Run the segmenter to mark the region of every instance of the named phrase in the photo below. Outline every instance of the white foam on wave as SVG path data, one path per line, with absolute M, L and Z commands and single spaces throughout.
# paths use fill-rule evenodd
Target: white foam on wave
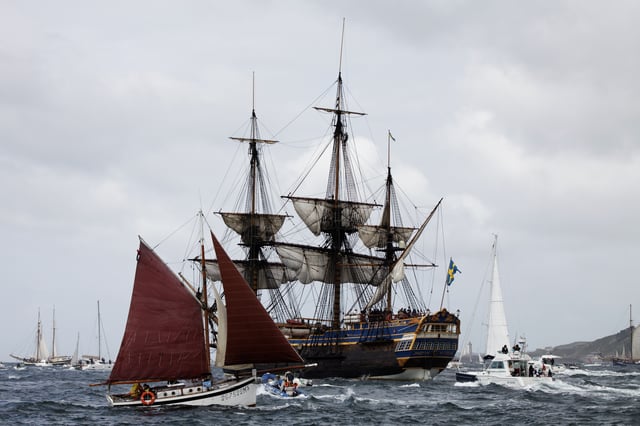
M 420 384 L 416 383 L 412 383 L 408 384 L 404 384 L 399 386 L 399 388 L 411 388 L 420 387 Z
M 589 383 L 575 384 L 569 383 L 560 379 L 559 380 L 556 375 L 556 379 L 552 382 L 545 382 L 538 389 L 545 392 L 556 394 L 570 393 L 587 396 L 596 393 L 607 399 L 614 398 L 621 395 L 633 397 L 640 397 L 640 387 L 632 388 L 619 388 Z
M 468 381 L 470 382 L 455 382 L 454 386 L 457 387 L 478 387 L 481 385 L 477 382 L 473 381 Z

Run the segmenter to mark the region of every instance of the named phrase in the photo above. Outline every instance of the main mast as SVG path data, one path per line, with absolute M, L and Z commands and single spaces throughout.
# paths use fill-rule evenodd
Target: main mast
M 52 325 L 53 323 L 52 330 L 52 353 L 51 357 L 53 358 L 57 356 L 56 349 L 55 339 L 56 335 L 55 315 L 55 305 L 53 308 L 53 312 Z
M 98 357 L 100 360 L 102 359 L 101 354 L 101 325 L 100 308 L 100 304 L 98 299 L 97 303 L 98 321 Z
M 349 111 L 344 108 L 343 82 L 341 73 L 342 51 L 342 42 L 341 40 L 340 61 L 340 67 L 337 80 L 337 86 L 335 108 L 327 108 L 315 107 L 317 110 L 334 113 L 333 123 L 334 127 L 332 153 L 329 179 L 326 193 L 326 197 L 330 204 L 330 225 L 325 231 L 329 239 L 330 261 L 327 272 L 333 271 L 333 277 L 329 282 L 333 282 L 332 328 L 336 329 L 340 328 L 341 296 L 341 281 L 343 266 L 343 254 L 352 251 L 347 238 L 347 233 L 354 233 L 356 229 L 350 229 L 350 220 L 343 224 L 343 208 L 344 201 L 357 201 L 356 187 L 348 156 L 347 146 L 348 134 L 344 120 L 345 116 L 349 114 L 365 115 L 362 113 Z M 344 188 L 341 187 L 341 177 L 344 173 Z M 341 164 L 341 156 L 344 157 L 344 164 Z M 347 198 L 343 200 L 342 192 Z
M 42 335 L 42 327 L 41 323 L 40 310 L 38 310 L 38 321 L 37 325 L 36 346 L 36 352 L 35 361 L 37 362 L 41 361 L 42 357 L 41 350 L 43 336 Z
M 202 220 L 200 245 L 201 251 L 201 268 L 202 280 L 201 303 L 203 308 L 204 324 L 205 352 L 205 356 L 208 374 L 211 374 L 210 349 L 209 322 L 209 310 L 207 284 L 207 272 L 205 260 L 204 237 L 204 218 L 202 213 L 200 210 L 200 215 Z

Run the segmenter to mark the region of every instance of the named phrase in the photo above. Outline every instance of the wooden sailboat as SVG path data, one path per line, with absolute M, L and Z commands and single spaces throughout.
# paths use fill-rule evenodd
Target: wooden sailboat
M 26 357 L 10 354 L 11 357 L 21 362 L 22 364 L 27 365 L 47 366 L 51 364 L 48 363 L 49 353 L 44 337 L 40 315 L 40 311 L 38 311 L 38 317 L 36 334 L 35 341 L 35 351 L 32 356 Z
M 221 213 L 226 225 L 239 236 L 247 257 L 234 261 L 285 335 L 306 361 L 318 365 L 302 372 L 305 378 L 356 377 L 421 380 L 432 378 L 444 369 L 457 351 L 460 320 L 442 307 L 432 314 L 419 294 L 418 283 L 409 281 L 403 270 L 412 266 L 408 262 L 408 255 L 421 233 L 438 209 L 439 202 L 420 227 L 406 227 L 401 224 L 390 166 L 385 186 L 384 205 L 364 201 L 360 195 L 362 182 L 356 180 L 357 159 L 351 158 L 356 148 L 347 128 L 349 117 L 365 114 L 348 110 L 345 105 L 342 77 L 339 71 L 335 102 L 332 107 L 315 109 L 332 115 L 332 137 L 325 152 L 332 152 L 326 195 L 320 199 L 290 194 L 285 197 L 293 206 L 302 223 L 312 232 L 313 243 L 300 244 L 292 240 L 284 241 L 278 234 L 286 217 L 269 211 L 269 199 L 261 193 L 267 186 L 260 157 L 260 148 L 276 141 L 260 139 L 253 110 L 251 133 L 248 137 L 235 139 L 249 144 L 250 167 L 243 201 L 246 211 Z M 314 302 L 315 312 L 305 312 L 302 295 L 312 286 L 316 295 Z M 367 225 L 371 212 L 381 207 L 383 212 L 381 221 L 374 225 Z M 219 277 L 218 264 L 207 261 L 207 272 L 213 280 Z M 308 242 L 309 236 L 299 238 Z
M 312 318 L 294 318 L 282 327 L 290 331 L 290 340 L 307 362 L 317 363 L 318 367 L 304 372 L 307 378 L 342 377 L 350 378 L 361 377 L 397 380 L 429 380 L 445 369 L 457 351 L 460 328 L 460 319 L 442 307 L 432 314 L 423 300 L 416 296 L 415 283 L 410 282 L 404 270 L 416 266 L 407 262 L 411 250 L 440 206 L 441 199 L 418 229 L 402 225 L 390 164 L 388 168 L 380 222 L 375 225 L 366 225 L 371 211 L 378 205 L 356 201 L 356 183 L 349 180 L 355 175 L 349 168 L 352 163 L 348 156 L 345 116 L 354 113 L 344 109 L 342 102 L 342 80 L 339 74 L 336 108 L 321 109 L 334 115 L 333 155 L 326 198 L 289 197 L 296 211 L 310 230 L 325 241 L 317 246 L 276 242 L 276 249 L 284 264 L 295 271 L 299 283 L 322 282 L 320 301 Z M 343 308 L 349 289 L 357 295 L 345 312 Z M 359 241 L 369 249 L 369 253 L 356 252 L 354 245 Z M 393 295 L 403 293 L 405 301 L 394 305 Z M 431 263 L 423 266 L 435 267 Z
M 219 344 L 217 359 L 222 366 L 236 369 L 236 375 L 217 382 L 212 379 L 210 363 L 208 318 L 210 309 L 205 285 L 198 292 L 188 288 L 144 241 L 140 240 L 132 297 L 125 331 L 118 355 L 108 380 L 104 384 L 109 385 L 108 400 L 112 406 L 186 405 L 203 405 L 252 406 L 256 404 L 256 381 L 254 363 L 259 362 L 301 362 L 300 357 L 284 338 L 217 241 L 212 234 L 219 263 L 226 304 L 217 308 L 226 310 L 224 324 L 218 328 L 218 339 L 225 342 L 222 349 Z M 111 386 L 119 384 L 134 384 L 129 393 L 111 393 Z
M 632 304 L 629 307 L 629 325 L 630 347 L 630 351 L 629 356 L 626 356 L 624 345 L 622 349 L 622 356 L 618 357 L 618 356 L 613 357 L 612 361 L 613 365 L 619 366 L 640 365 L 640 326 L 633 326 L 632 315 Z
M 41 320 L 40 317 L 40 311 L 38 311 L 38 316 L 35 351 L 33 355 L 28 357 L 23 357 L 11 354 L 10 356 L 19 361 L 25 365 L 45 366 L 66 365 L 70 365 L 72 356 L 60 355 L 57 353 L 56 338 L 55 311 L 55 306 L 53 311 L 52 334 L 52 351 L 50 354 L 45 341 Z

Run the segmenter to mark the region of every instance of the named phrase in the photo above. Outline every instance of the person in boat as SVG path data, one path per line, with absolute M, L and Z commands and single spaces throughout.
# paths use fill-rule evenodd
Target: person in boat
M 294 374 L 289 371 L 288 370 L 285 374 L 286 381 L 291 384 L 293 384 L 294 378 Z
M 517 344 L 513 346 L 513 351 L 515 352 L 519 352 L 521 348 L 519 348 L 521 347 Z
M 546 377 L 550 375 L 550 369 L 547 368 L 545 364 L 543 364 L 542 367 L 542 376 Z
M 508 354 L 508 349 L 507 345 L 504 345 L 502 349 L 502 353 L 504 354 Z
M 132 385 L 129 394 L 132 398 L 137 399 L 140 397 L 143 391 L 143 387 L 140 385 L 141 384 L 137 382 Z
M 529 365 L 529 377 L 533 377 L 534 375 L 534 369 L 533 365 Z
M 287 371 L 284 376 L 284 379 L 282 380 L 281 389 L 283 392 L 286 388 L 291 387 L 295 387 L 294 380 L 294 374 L 289 371 Z

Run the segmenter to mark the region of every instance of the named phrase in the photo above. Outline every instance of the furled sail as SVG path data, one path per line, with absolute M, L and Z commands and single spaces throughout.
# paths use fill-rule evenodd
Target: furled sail
M 367 310 L 380 301 L 389 290 L 392 283 L 394 282 L 398 282 L 404 279 L 404 261 L 428 224 L 443 200 L 441 199 L 428 216 L 418 230 L 410 242 L 399 257 L 393 264 L 388 276 L 384 278 L 380 286 L 376 290 L 376 292 L 370 301 L 365 305 Z
M 108 384 L 141 381 L 153 381 L 198 378 L 211 374 L 207 362 L 203 322 L 203 315 L 200 303 L 152 249 L 140 240 L 134 284 L 126 327 L 117 358 L 107 382 Z
M 297 272 L 296 278 L 302 283 L 307 284 L 317 280 L 327 283 L 331 283 L 335 280 L 328 271 L 333 265 L 330 251 L 317 247 L 291 244 L 277 243 L 276 248 L 278 255 L 286 266 Z M 353 283 L 368 284 L 376 286 L 380 284 L 385 275 L 383 268 L 384 264 L 384 259 L 368 255 L 352 253 L 341 253 L 338 262 L 341 267 L 340 283 Z
M 295 209 L 299 217 L 301 218 L 312 233 L 317 236 L 322 232 L 330 232 L 336 228 L 345 230 L 345 232 L 355 232 L 358 226 L 363 225 L 369 218 L 374 207 L 379 206 L 375 204 L 344 201 L 336 201 L 329 199 L 322 199 L 295 197 L 289 197 L 292 201 Z M 341 211 L 340 218 L 340 223 L 335 223 L 333 213 L 337 207 Z
M 301 357 L 290 344 L 271 318 L 216 238 L 212 233 L 212 237 L 220 271 L 226 304 L 227 328 L 227 338 L 224 365 L 229 366 L 240 364 L 290 362 L 302 362 Z
M 281 263 L 265 262 L 261 262 L 257 270 L 258 278 L 258 289 L 274 289 L 285 283 L 290 282 L 296 279 L 296 273 Z M 207 275 L 211 280 L 218 281 L 221 279 L 220 270 L 217 260 L 206 260 L 205 264 Z M 250 269 L 256 266 L 247 261 L 234 260 L 233 262 L 243 276 L 246 277 Z
M 266 242 L 274 240 L 274 235 L 280 230 L 287 215 L 240 213 L 222 212 L 220 213 L 226 225 L 240 235 L 243 243 L 249 245 L 255 240 Z
M 360 238 L 365 245 L 369 248 L 386 248 L 389 235 L 393 242 L 400 245 L 408 241 L 415 228 L 411 227 L 392 227 L 388 229 L 382 226 L 368 225 L 360 225 L 358 228 Z

